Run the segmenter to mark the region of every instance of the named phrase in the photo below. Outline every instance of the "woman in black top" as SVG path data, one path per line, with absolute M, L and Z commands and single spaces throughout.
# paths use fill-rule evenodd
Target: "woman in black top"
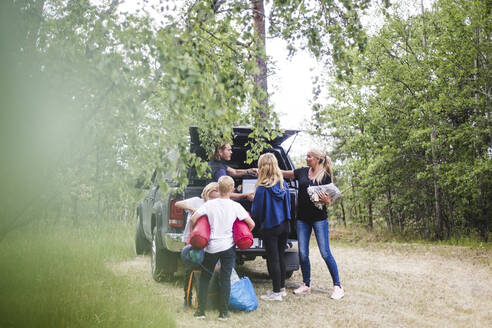
M 311 292 L 310 279 L 309 244 L 311 233 L 314 228 L 316 238 L 320 252 L 330 272 L 334 285 L 334 289 L 331 298 L 336 299 L 341 299 L 344 295 L 344 291 L 340 284 L 337 265 L 329 246 L 329 227 L 326 206 L 319 210 L 310 199 L 307 190 L 308 186 L 322 185 L 332 183 L 332 163 L 330 158 L 320 149 L 312 149 L 307 152 L 306 159 L 307 167 L 296 169 L 292 171 L 283 171 L 284 178 L 297 179 L 299 187 L 298 194 L 298 209 L 299 217 L 297 220 L 297 230 L 300 262 L 303 279 L 303 284 L 293 292 L 296 294 L 306 294 Z M 320 193 L 319 198 L 327 206 L 331 204 L 330 196 L 324 193 Z

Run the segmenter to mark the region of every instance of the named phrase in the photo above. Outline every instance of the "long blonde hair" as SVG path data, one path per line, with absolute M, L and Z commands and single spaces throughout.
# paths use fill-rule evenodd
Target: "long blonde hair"
M 330 157 L 326 155 L 326 153 L 322 150 L 318 148 L 313 148 L 308 151 L 308 153 L 311 153 L 313 157 L 318 158 L 319 158 L 319 163 L 322 168 L 315 177 L 313 180 L 319 184 L 321 183 L 325 175 L 325 174 L 329 174 L 330 177 L 333 183 L 333 168 L 332 170 L 333 165 Z
M 258 180 L 254 187 L 263 186 L 269 188 L 275 185 L 280 181 L 280 187 L 284 190 L 283 181 L 284 181 L 282 173 L 278 165 L 278 162 L 275 156 L 271 153 L 265 153 L 259 157 L 258 164 Z

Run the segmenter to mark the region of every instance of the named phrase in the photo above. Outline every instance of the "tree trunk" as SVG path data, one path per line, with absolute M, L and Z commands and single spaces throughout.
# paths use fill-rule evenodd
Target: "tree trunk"
M 478 81 L 479 63 L 480 59 L 479 58 L 480 55 L 478 50 L 477 54 L 474 60 L 474 64 L 475 72 L 474 76 L 475 86 L 474 86 L 476 90 L 475 93 L 475 105 L 478 105 L 479 99 L 479 90 L 478 92 L 479 87 L 477 81 Z M 476 49 L 481 49 L 479 48 L 480 40 L 480 31 L 479 27 L 475 27 L 475 33 Z M 478 107 L 477 109 L 477 114 L 478 112 Z M 487 90 L 488 92 L 488 89 L 484 89 Z
M 372 201 L 369 201 L 368 206 L 368 220 L 369 220 L 368 224 L 369 230 L 373 230 L 373 207 Z
M 348 226 L 346 224 L 346 218 L 345 211 L 343 203 L 343 201 L 341 198 L 340 203 L 342 211 L 342 218 L 344 226 L 344 227 Z
M 259 70 L 259 74 L 255 74 L 254 78 L 255 82 L 260 89 L 265 93 L 265 96 L 259 99 L 260 106 L 259 113 L 261 117 L 266 117 L 265 110 L 268 105 L 268 98 L 267 75 L 265 32 L 265 19 L 264 0 L 251 0 L 253 11 L 253 15 L 254 27 L 258 37 L 257 44 L 256 43 L 257 51 L 257 55 L 256 59 Z
M 435 217 L 435 231 L 437 240 L 442 238 L 442 233 L 443 227 L 441 214 L 440 195 L 440 189 L 438 183 L 438 164 L 436 147 L 435 142 L 436 137 L 435 136 L 435 131 L 434 128 L 431 132 L 431 147 L 432 153 L 433 175 L 433 180 L 435 204 L 434 203 Z
M 393 217 L 392 204 L 392 198 L 391 191 L 389 188 L 387 192 L 388 209 L 389 216 L 387 220 L 387 223 L 391 233 L 393 233 L 393 221 L 394 221 Z
M 398 215 L 399 219 L 399 222 L 398 220 L 399 225 L 399 229 L 400 233 L 403 233 L 404 227 L 404 221 L 403 216 L 401 212 L 400 211 Z
M 431 150 L 433 173 L 434 200 L 435 222 L 435 232 L 437 240 L 442 238 L 442 221 L 441 214 L 440 197 L 440 193 L 438 180 L 438 165 L 436 145 L 436 132 L 435 123 L 431 113 Z M 425 25 L 425 12 L 423 2 L 423 0 L 421 0 L 422 21 L 423 27 L 423 45 L 424 53 L 426 53 L 427 45 Z

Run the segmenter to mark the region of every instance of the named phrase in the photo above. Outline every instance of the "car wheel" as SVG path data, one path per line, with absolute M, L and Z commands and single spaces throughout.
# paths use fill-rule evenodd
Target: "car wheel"
M 287 279 L 291 278 L 294 272 L 294 270 L 289 270 L 291 271 L 286 271 L 286 279 Z
M 177 255 L 167 250 L 160 247 L 160 239 L 157 233 L 157 227 L 154 227 L 152 236 L 151 259 L 151 263 L 152 275 L 155 281 L 161 282 L 162 281 L 170 281 L 173 277 L 174 273 L 177 268 Z
M 135 251 L 137 255 L 140 255 L 145 254 L 150 252 L 151 248 L 151 244 L 146 238 L 143 228 L 143 224 L 142 219 L 140 214 L 138 214 L 137 217 L 137 222 L 135 240 Z

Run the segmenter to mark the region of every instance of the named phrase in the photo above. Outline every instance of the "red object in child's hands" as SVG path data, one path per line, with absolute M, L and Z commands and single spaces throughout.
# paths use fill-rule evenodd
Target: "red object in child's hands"
M 203 215 L 196 221 L 194 226 L 190 234 L 189 242 L 194 248 L 198 249 L 202 249 L 207 246 L 210 239 L 210 226 L 207 215 Z
M 239 249 L 243 250 L 247 249 L 251 247 L 253 243 L 253 236 L 246 222 L 238 219 L 236 219 L 233 226 L 233 234 L 234 242 Z
M 198 249 L 202 249 L 206 247 L 210 239 L 210 226 L 207 215 L 202 215 L 196 222 L 190 234 L 189 242 L 194 248 Z M 234 243 L 242 250 L 248 249 L 252 246 L 253 242 L 253 236 L 246 222 L 236 219 L 233 225 L 233 235 Z

